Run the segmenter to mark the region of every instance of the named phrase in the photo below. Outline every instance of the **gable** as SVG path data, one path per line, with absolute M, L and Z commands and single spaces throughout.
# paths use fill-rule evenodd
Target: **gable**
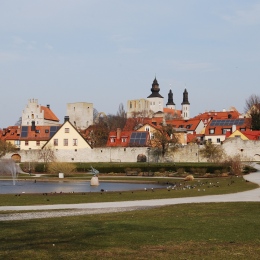
M 66 121 L 60 128 L 56 133 L 54 133 L 50 140 L 43 146 L 52 146 L 57 149 L 75 149 L 92 148 L 90 145 L 78 131 L 69 121 Z

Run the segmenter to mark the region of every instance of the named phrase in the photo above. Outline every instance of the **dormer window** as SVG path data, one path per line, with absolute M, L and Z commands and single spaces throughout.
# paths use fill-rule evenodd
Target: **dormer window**
M 115 142 L 115 138 L 110 138 L 110 142 L 113 143 Z
M 124 143 L 126 142 L 126 138 L 122 138 L 121 142 L 122 140 L 122 143 Z
M 210 131 L 209 132 L 210 134 L 214 134 L 215 133 L 215 129 L 213 128 L 208 130 Z

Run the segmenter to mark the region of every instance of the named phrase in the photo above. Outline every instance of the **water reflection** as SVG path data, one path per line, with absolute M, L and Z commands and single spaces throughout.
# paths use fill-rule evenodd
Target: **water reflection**
M 17 181 L 15 186 L 12 181 L 0 181 L 0 194 L 7 194 L 30 193 L 58 193 L 65 192 L 63 193 L 82 192 L 100 192 L 101 190 L 108 191 L 120 191 L 137 190 L 157 188 L 161 188 L 166 186 L 156 184 L 150 184 L 128 183 L 120 183 L 104 182 L 100 182 L 100 186 L 90 186 L 90 181 L 74 182 L 59 181 L 55 182 L 31 181 Z

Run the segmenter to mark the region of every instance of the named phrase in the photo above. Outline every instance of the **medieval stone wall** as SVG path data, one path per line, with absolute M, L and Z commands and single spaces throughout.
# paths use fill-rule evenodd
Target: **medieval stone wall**
M 129 147 L 125 148 L 121 147 L 106 147 L 102 148 L 87 149 L 69 150 L 54 150 L 57 161 L 66 162 L 137 162 L 137 156 L 141 154 L 145 155 L 150 162 L 160 162 L 162 161 L 161 157 L 155 154 L 151 150 L 148 155 L 148 147 Z M 260 161 L 260 141 L 245 141 L 239 138 L 232 138 L 225 141 L 222 146 L 227 155 L 231 156 L 240 155 L 243 161 Z M 174 162 L 206 162 L 206 159 L 202 158 L 199 151 L 204 146 L 199 146 L 195 144 L 190 144 L 185 146 L 172 153 L 167 153 L 163 161 Z M 39 162 L 39 150 L 28 150 L 26 151 L 19 151 L 18 153 L 21 157 L 21 162 Z M 12 154 L 8 154 L 3 158 L 11 158 Z

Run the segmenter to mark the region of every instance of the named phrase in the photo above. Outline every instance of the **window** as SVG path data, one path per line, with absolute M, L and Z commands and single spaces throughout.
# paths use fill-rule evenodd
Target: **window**
M 220 143 L 221 142 L 219 137 L 218 139 L 217 137 L 217 143 Z
M 14 143 L 16 145 L 20 145 L 20 140 L 15 140 Z
M 150 127 L 146 127 L 146 129 L 145 130 L 149 132 L 150 131 Z
M 28 146 L 29 144 L 29 142 L 27 141 L 25 141 L 25 145 Z
M 69 133 L 69 128 L 65 128 L 65 133 Z
M 68 146 L 68 139 L 64 139 L 63 141 L 63 145 L 66 146 Z
M 229 131 L 231 131 L 231 129 L 222 129 L 222 134 L 225 134 Z
M 77 139 L 73 139 L 73 146 L 77 146 L 78 144 L 78 140 Z
M 122 142 L 125 143 L 126 142 L 126 138 L 122 138 Z
M 111 138 L 110 140 L 112 144 L 113 143 L 115 142 L 115 138 Z
M 37 140 L 36 142 L 36 146 L 40 146 L 40 141 Z
M 54 146 L 58 146 L 58 139 L 54 139 Z
M 213 128 L 208 130 L 210 131 L 209 132 L 210 134 L 214 134 L 215 133 L 215 129 Z

